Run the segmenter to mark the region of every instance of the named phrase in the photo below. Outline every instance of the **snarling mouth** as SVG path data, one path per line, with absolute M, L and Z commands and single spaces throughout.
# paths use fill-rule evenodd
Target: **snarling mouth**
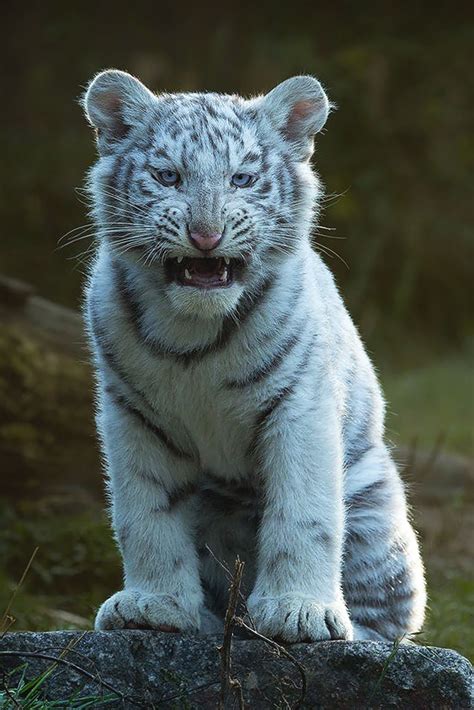
M 229 287 L 242 269 L 244 264 L 242 260 L 234 258 L 224 257 L 215 257 L 211 258 L 205 257 L 200 258 L 188 257 L 179 257 L 165 260 L 165 266 L 169 280 L 184 286 L 192 286 L 203 289 L 212 289 Z

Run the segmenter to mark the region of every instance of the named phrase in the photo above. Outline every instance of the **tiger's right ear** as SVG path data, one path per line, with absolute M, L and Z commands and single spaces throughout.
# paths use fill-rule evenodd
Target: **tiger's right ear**
M 113 151 L 113 146 L 126 136 L 131 128 L 143 120 L 144 113 L 157 102 L 157 97 L 137 79 L 128 73 L 117 70 L 107 70 L 97 75 L 89 85 L 84 95 L 82 103 L 86 117 L 91 124 L 97 129 L 97 140 L 100 154 L 107 154 Z

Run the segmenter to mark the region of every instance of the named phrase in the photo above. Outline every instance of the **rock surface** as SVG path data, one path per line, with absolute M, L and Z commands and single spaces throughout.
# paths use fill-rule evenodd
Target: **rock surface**
M 394 646 L 372 642 L 328 642 L 290 646 L 288 650 L 304 670 L 307 688 L 302 698 L 302 676 L 298 665 L 261 640 L 234 640 L 232 648 L 232 677 L 240 681 L 246 708 L 309 708 L 333 710 L 383 708 L 438 710 L 466 710 L 472 706 L 472 668 L 468 660 L 451 650 L 411 645 Z M 96 696 L 93 708 L 218 708 L 220 692 L 220 637 L 198 637 L 138 631 L 86 632 L 8 633 L 0 641 L 0 682 L 5 673 L 27 663 L 27 677 L 31 678 L 52 665 L 52 659 L 62 657 L 45 684 L 45 697 L 66 702 L 72 696 Z M 237 699 L 231 699 L 226 708 L 238 707 Z M 10 688 L 15 686 L 15 672 L 9 679 Z M 68 663 L 80 667 L 86 674 L 72 667 Z M 112 702 L 103 702 L 114 695 Z

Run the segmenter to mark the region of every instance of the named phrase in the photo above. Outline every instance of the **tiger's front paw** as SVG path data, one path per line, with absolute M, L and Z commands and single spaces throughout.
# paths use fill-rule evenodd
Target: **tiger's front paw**
M 190 611 L 184 608 L 173 595 L 143 592 L 136 590 L 123 590 L 115 594 L 104 602 L 97 612 L 95 623 L 95 630 L 132 629 L 152 629 L 172 632 L 177 631 L 195 632 L 199 630 L 200 624 L 199 611 Z
M 271 597 L 252 595 L 248 598 L 248 606 L 250 614 L 258 632 L 268 637 L 279 638 L 288 642 L 296 642 L 338 639 L 351 640 L 353 636 L 352 627 L 344 602 L 322 603 L 313 598 L 301 595 L 288 594 L 276 597 Z

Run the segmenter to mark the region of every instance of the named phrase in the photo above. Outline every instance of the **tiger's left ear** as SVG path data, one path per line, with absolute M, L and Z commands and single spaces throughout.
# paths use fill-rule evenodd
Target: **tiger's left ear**
M 312 153 L 314 135 L 322 129 L 332 107 L 321 85 L 314 77 L 302 75 L 291 78 L 281 83 L 262 98 L 260 106 L 266 114 L 271 122 L 284 138 L 291 142 L 302 158 L 308 158 Z

